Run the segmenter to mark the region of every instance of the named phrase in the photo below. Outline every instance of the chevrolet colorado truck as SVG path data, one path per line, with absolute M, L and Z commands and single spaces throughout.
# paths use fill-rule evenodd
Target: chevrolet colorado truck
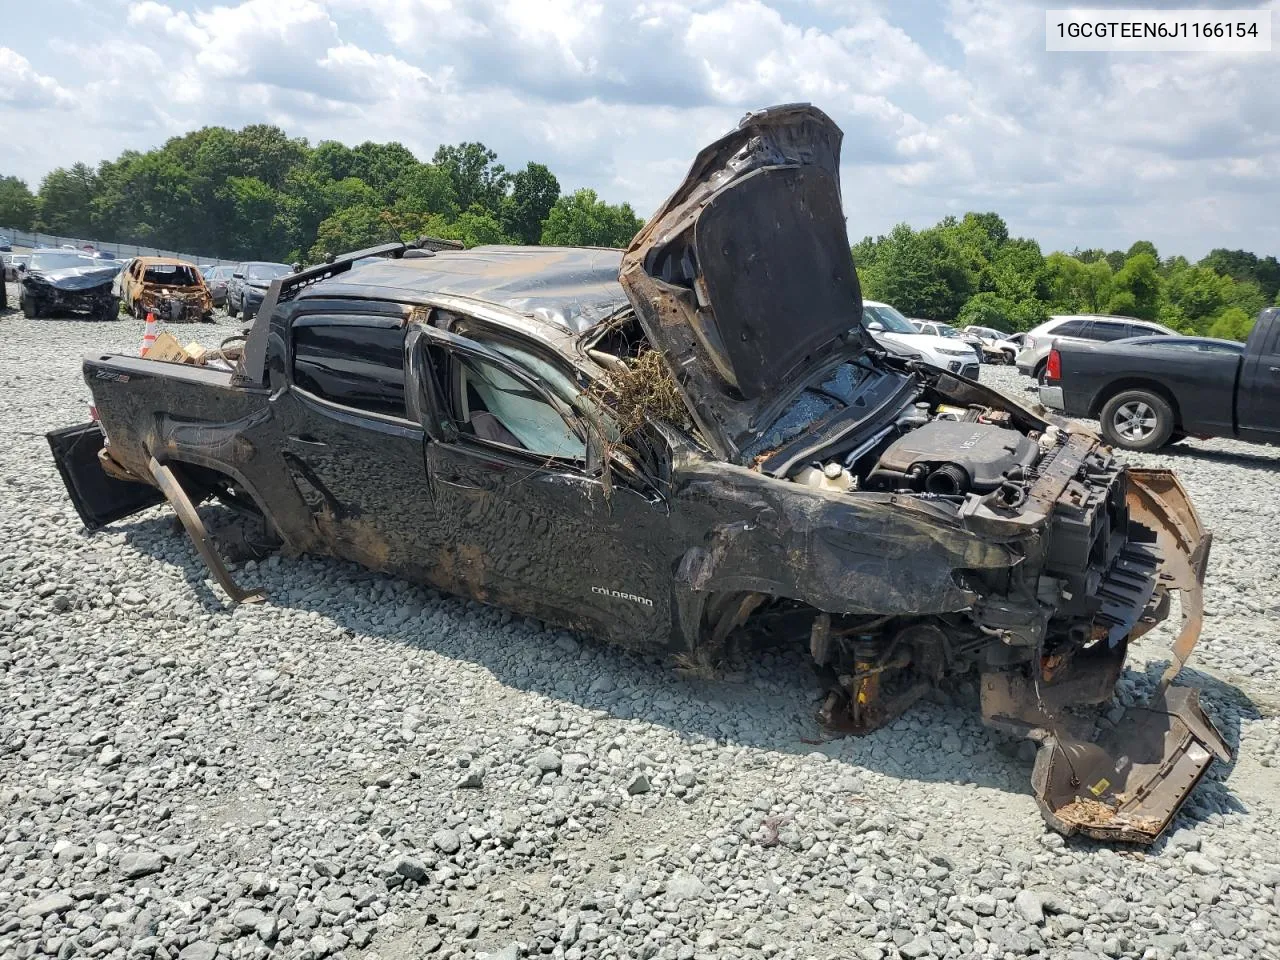
M 496 247 L 433 253 L 389 244 L 273 281 L 233 371 L 98 353 L 83 362 L 99 420 L 49 434 L 72 501 L 91 529 L 167 499 L 218 581 L 235 601 L 263 600 L 262 592 L 235 583 L 194 508 L 208 498 L 261 519 L 289 551 L 330 555 L 622 643 L 715 665 L 732 649 L 747 657 L 760 637 L 794 645 L 811 658 L 826 690 L 820 718 L 829 728 L 858 733 L 881 727 L 935 687 L 973 679 L 985 722 L 1039 742 L 1032 787 L 1047 822 L 1062 832 L 1149 843 L 1213 763 L 1231 755 L 1189 688 L 1171 685 L 1199 636 L 1202 583 L 1210 539 L 1173 473 L 1125 469 L 1089 430 L 1053 419 L 960 375 L 880 351 L 862 325 L 862 299 L 846 233 L 838 176 L 841 131 L 823 112 L 803 103 L 759 111 L 700 152 L 686 178 L 626 250 Z M 1176 591 L 1183 617 L 1167 670 L 1150 701 L 1095 740 L 1098 706 L 1110 700 L 1131 640 L 1167 617 Z

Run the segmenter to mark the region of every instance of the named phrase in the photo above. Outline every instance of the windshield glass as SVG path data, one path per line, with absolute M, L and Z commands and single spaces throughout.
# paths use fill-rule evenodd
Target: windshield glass
M 287 264 L 255 263 L 249 265 L 247 275 L 249 279 L 264 280 L 270 280 L 290 274 L 293 269 Z
M 935 325 L 939 335 L 946 338 L 957 338 L 962 336 L 958 330 L 951 326 L 946 324 L 939 323 Z
M 885 331 L 897 333 L 914 334 L 919 333 L 908 319 L 891 306 L 880 305 L 872 306 L 864 304 L 863 325 L 865 329 L 871 322 L 879 322 L 883 327 Z
M 761 434 L 758 439 L 744 450 L 744 454 L 753 458 L 763 453 L 771 452 L 801 434 L 816 421 L 836 410 L 852 406 L 865 406 L 866 400 L 860 395 L 862 386 L 875 375 L 875 371 L 856 362 L 841 364 L 822 384 L 808 387 L 769 429 Z
M 40 253 L 32 255 L 30 265 L 32 270 L 57 270 L 69 268 L 97 266 L 91 258 L 75 253 L 68 252 L 66 253 Z

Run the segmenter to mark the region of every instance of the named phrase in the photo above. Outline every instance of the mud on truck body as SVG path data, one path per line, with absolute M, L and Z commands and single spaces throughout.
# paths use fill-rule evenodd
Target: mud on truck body
M 90 528 L 169 499 L 216 578 L 235 600 L 262 599 L 232 581 L 194 506 L 207 497 L 259 518 L 289 551 L 328 554 L 635 647 L 710 665 L 763 639 L 806 648 L 825 687 L 820 717 L 829 728 L 861 734 L 886 724 L 932 688 L 975 679 L 985 722 L 1039 742 L 1032 787 L 1048 823 L 1063 832 L 1142 842 L 1156 838 L 1213 760 L 1230 754 L 1189 689 L 1170 685 L 1196 642 L 1209 537 L 1172 473 L 1124 469 L 1089 430 L 1023 406 L 970 379 L 880 352 L 861 329 L 861 297 L 845 231 L 838 180 L 840 130 L 818 109 L 796 104 L 748 115 L 738 128 L 701 151 L 686 179 L 626 250 L 498 247 L 405 256 L 404 244 L 363 251 L 273 282 L 233 373 L 114 355 L 88 356 L 83 367 L 101 420 L 49 435 L 71 497 Z M 1175 592 L 1184 618 L 1170 664 L 1153 699 L 1095 741 L 1096 706 L 1110 700 L 1131 640 L 1166 618 Z

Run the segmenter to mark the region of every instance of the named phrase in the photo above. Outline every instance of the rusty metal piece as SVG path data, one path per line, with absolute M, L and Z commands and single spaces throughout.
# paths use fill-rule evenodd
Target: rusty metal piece
M 1203 583 L 1212 537 L 1203 527 L 1193 505 L 1177 476 L 1171 470 L 1130 468 L 1127 503 L 1131 517 L 1154 531 L 1164 559 L 1162 578 L 1166 589 L 1179 589 L 1182 621 L 1181 629 L 1171 649 L 1172 659 L 1160 682 L 1160 691 L 1166 690 L 1188 660 L 1199 638 L 1203 623 Z
M 151 457 L 148 466 L 154 483 L 166 497 L 211 573 L 233 602 L 240 603 L 260 602 L 265 599 L 265 591 L 260 588 L 245 590 L 239 587 L 232 578 L 214 547 L 195 508 L 171 470 Z
M 1053 828 L 1066 835 L 1080 833 L 1101 840 L 1150 843 L 1157 839 L 1215 758 L 1225 763 L 1231 760 L 1230 748 L 1200 707 L 1197 689 L 1182 687 L 1162 689 L 1149 705 L 1130 709 L 1115 728 L 1094 744 L 1051 734 L 1040 745 L 1032 776 L 1033 791 L 1044 818 Z

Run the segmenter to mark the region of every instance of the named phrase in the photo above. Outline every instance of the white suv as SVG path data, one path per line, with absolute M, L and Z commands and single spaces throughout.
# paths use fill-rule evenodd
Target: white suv
M 1048 355 L 1055 341 L 1060 339 L 1082 341 L 1107 342 L 1145 336 L 1177 335 L 1175 331 L 1158 324 L 1133 318 L 1101 315 L 1056 315 L 1027 333 L 1016 361 L 1019 373 L 1042 380 Z
M 979 358 L 975 350 L 961 340 L 922 333 L 915 328 L 910 321 L 892 306 L 874 301 L 864 300 L 863 326 L 877 342 L 896 355 L 915 357 L 942 369 L 974 379 L 979 377 Z

